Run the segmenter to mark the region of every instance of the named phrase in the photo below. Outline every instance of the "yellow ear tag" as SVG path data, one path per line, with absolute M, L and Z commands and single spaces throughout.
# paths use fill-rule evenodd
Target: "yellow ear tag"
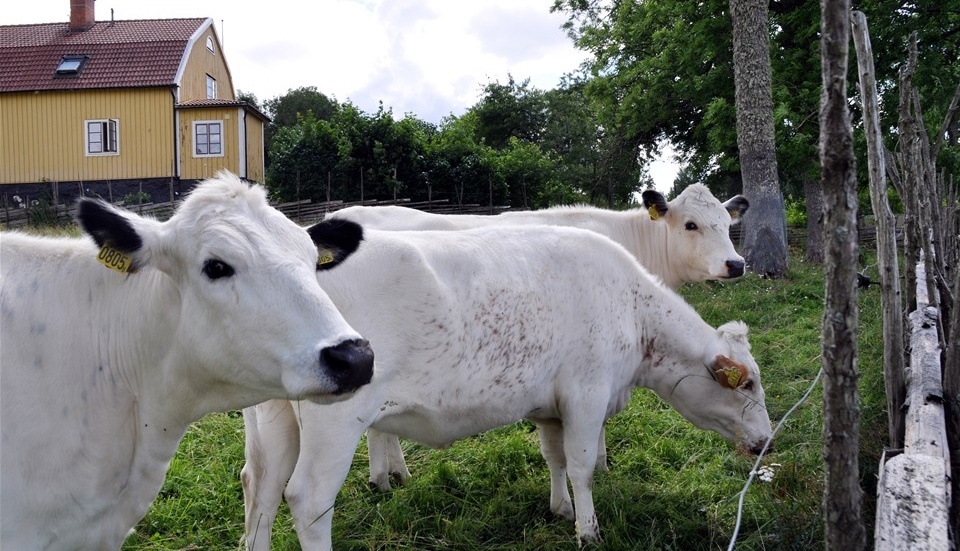
M 717 371 L 718 376 L 725 377 L 730 388 L 736 388 L 739 386 L 741 378 L 741 371 L 735 366 L 731 366 L 726 368 L 722 368 Z
M 333 263 L 335 259 L 333 253 L 329 251 L 324 250 L 319 252 L 319 256 L 318 258 L 317 265 L 320 266 L 327 264 Z
M 658 210 L 655 205 L 653 205 L 648 208 L 648 212 L 651 220 L 658 220 L 660 216 L 660 214 Z
M 735 210 L 729 213 L 732 219 L 736 219 L 739 218 L 740 212 L 739 210 Z
M 133 258 L 130 256 L 114 248 L 105 243 L 101 248 L 97 257 L 98 261 L 107 267 L 122 274 L 132 273 L 133 269 Z

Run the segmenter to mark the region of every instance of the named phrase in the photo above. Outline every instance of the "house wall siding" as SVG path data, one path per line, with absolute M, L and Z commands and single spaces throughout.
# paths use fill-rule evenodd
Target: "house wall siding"
M 24 93 L 7 93 L 0 96 L 0 184 L 57 181 L 120 180 L 127 179 L 169 177 L 174 175 L 173 98 L 169 88 L 152 88 Z M 119 155 L 91 156 L 86 155 L 85 121 L 94 119 L 118 119 Z
M 187 53 L 188 58 L 180 84 L 180 101 L 184 102 L 198 99 L 207 99 L 206 78 L 208 74 L 217 80 L 217 98 L 213 99 L 235 100 L 234 89 L 231 77 L 219 44 L 212 27 L 209 27 L 193 45 L 191 51 Z M 206 45 L 207 38 L 213 38 L 215 52 L 210 52 Z
M 248 113 L 246 117 L 247 133 L 246 131 L 247 169 L 247 179 L 260 183 L 265 183 L 265 154 L 264 156 L 265 125 L 262 120 Z
M 238 125 L 243 123 L 238 117 L 236 108 L 199 108 L 183 109 L 179 111 L 179 126 L 181 161 L 181 179 L 202 179 L 212 177 L 219 169 L 226 169 L 237 174 L 242 161 L 240 154 Z M 195 155 L 194 124 L 198 121 L 222 121 L 222 156 L 211 156 L 199 157 Z

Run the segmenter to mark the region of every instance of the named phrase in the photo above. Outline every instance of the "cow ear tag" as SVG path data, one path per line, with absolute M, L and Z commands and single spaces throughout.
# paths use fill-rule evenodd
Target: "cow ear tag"
M 740 370 L 734 366 L 732 366 L 725 368 L 718 369 L 718 376 L 725 378 L 727 385 L 731 388 L 736 388 L 740 385 L 741 374 Z
M 334 262 L 334 255 L 331 251 L 327 250 L 320 250 L 318 259 L 317 266 L 320 267 Z
M 740 211 L 738 210 L 733 210 L 734 211 L 730 212 L 730 215 L 732 219 L 736 219 L 739 218 L 740 214 Z
M 718 378 L 721 385 L 733 389 L 738 388 L 743 381 L 744 374 L 738 365 L 725 357 L 721 356 L 717 358 L 717 364 L 714 368 L 714 372 Z
M 102 264 L 108 268 L 122 274 L 126 274 L 134 272 L 133 263 L 133 258 L 119 250 L 112 247 L 108 244 L 104 244 L 98 253 L 97 260 Z
M 655 220 L 654 221 L 659 219 L 660 215 L 659 211 L 655 205 L 651 205 L 648 209 L 648 212 L 651 220 Z

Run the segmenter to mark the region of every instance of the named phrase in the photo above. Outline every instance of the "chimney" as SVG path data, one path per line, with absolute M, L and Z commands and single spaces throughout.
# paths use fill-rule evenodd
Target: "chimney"
M 69 29 L 74 32 L 79 32 L 84 31 L 92 27 L 95 22 L 95 15 L 94 4 L 95 0 L 70 0 L 71 10 Z

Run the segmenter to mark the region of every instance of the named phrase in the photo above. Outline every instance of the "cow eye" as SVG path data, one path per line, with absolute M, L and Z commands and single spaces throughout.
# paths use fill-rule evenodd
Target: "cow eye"
M 231 266 L 220 260 L 208 259 L 204 264 L 202 272 L 213 281 L 224 277 L 230 277 L 236 272 Z
M 686 221 L 685 228 L 686 230 L 691 231 L 697 231 L 698 227 L 696 223 L 691 221 L 687 222 Z
M 754 384 L 752 380 L 748 380 L 743 386 L 743 389 L 747 391 L 753 391 L 754 387 Z

